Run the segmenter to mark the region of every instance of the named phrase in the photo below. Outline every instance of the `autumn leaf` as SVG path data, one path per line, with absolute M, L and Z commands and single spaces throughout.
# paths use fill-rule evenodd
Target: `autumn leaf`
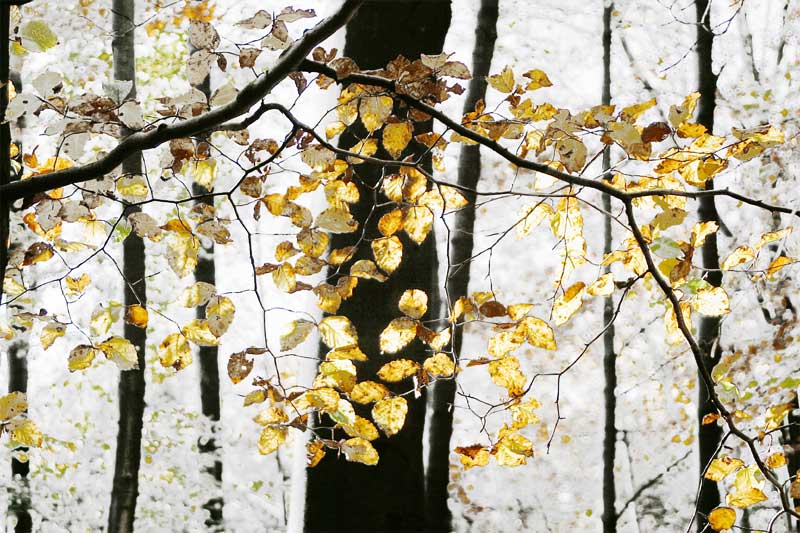
M 90 367 L 96 355 L 96 349 L 90 345 L 79 345 L 74 348 L 71 351 L 68 358 L 68 371 L 73 372 L 86 369 Z
M 744 466 L 744 462 L 739 459 L 725 456 L 714 460 L 713 460 L 709 466 L 704 476 L 707 479 L 714 481 L 720 481 L 730 474 Z
M 11 439 L 20 445 L 37 448 L 41 447 L 43 442 L 43 435 L 38 429 L 36 425 L 32 420 L 26 418 L 24 419 L 16 419 L 9 422 L 8 427 L 11 431 Z
M 500 74 L 487 77 L 488 84 L 495 89 L 503 93 L 510 93 L 514 90 L 515 84 L 513 70 L 507 65 Z
M 498 464 L 502 466 L 517 466 L 527 464 L 527 458 L 532 457 L 534 453 L 533 444 L 526 437 L 514 432 L 501 432 L 502 436 L 492 450 L 492 455 L 494 455 Z
M 419 319 L 427 313 L 428 303 L 428 296 L 424 291 L 417 289 L 407 289 L 401 296 L 398 306 L 399 310 L 413 319 Z
M 216 295 L 216 289 L 214 285 L 206 282 L 196 282 L 183 290 L 181 294 L 176 301 L 179 305 L 188 308 L 194 307 L 206 304 L 212 296 Z
M 290 325 L 289 330 L 281 336 L 280 341 L 281 345 L 280 346 L 281 351 L 288 351 L 293 349 L 306 340 L 308 336 L 315 327 L 315 323 L 302 319 L 293 321 Z
M 554 302 L 552 312 L 553 323 L 556 325 L 561 325 L 567 322 L 580 308 L 582 304 L 585 285 L 583 282 L 576 282 L 565 291 L 563 295 L 559 296 Z
M 385 149 L 394 159 L 398 159 L 412 138 L 413 130 L 410 122 L 405 121 L 387 124 L 384 128 L 382 138 L 382 142 Z
M 738 471 L 734 480 L 733 488 L 726 497 L 726 503 L 732 507 L 741 508 L 745 508 L 768 499 L 762 490 L 765 483 L 764 478 L 757 465 L 754 464 Z
M 717 507 L 710 512 L 708 518 L 709 524 L 713 530 L 718 531 L 730 529 L 735 525 L 736 513 L 734 509 L 727 507 Z
M 235 316 L 235 306 L 230 298 L 223 296 L 213 296 L 209 301 L 206 307 L 206 317 L 208 324 L 209 331 L 216 337 L 221 337 L 227 331 Z
M 354 401 L 361 404 L 366 404 L 378 401 L 388 396 L 391 393 L 387 387 L 380 383 L 372 381 L 362 381 L 364 382 L 357 383 L 349 393 L 349 397 Z
M 137 350 L 129 340 L 116 336 L 112 336 L 97 346 L 100 350 L 122 370 L 139 369 Z
M 127 306 L 125 312 L 125 316 L 124 318 L 125 322 L 140 328 L 146 328 L 148 323 L 148 312 L 146 308 L 137 304 L 135 305 Z
M 180 333 L 172 333 L 165 338 L 160 344 L 158 348 L 158 355 L 160 363 L 163 367 L 171 367 L 178 371 L 189 366 L 192 362 L 192 352 L 185 336 Z
M 390 398 L 382 399 L 375 403 L 372 410 L 372 418 L 381 430 L 389 437 L 399 432 L 403 427 L 408 410 L 408 406 L 405 398 L 399 396 Z
M 419 364 L 408 359 L 398 359 L 385 364 L 378 370 L 377 374 L 383 381 L 390 382 L 397 382 L 407 378 L 416 374 L 419 369 Z
M 380 334 L 380 348 L 382 353 L 395 353 L 399 351 L 409 343 L 416 337 L 417 329 L 417 321 L 407 317 L 403 317 L 392 320 L 389 324 Z
M 323 343 L 331 349 L 353 346 L 358 344 L 358 336 L 354 326 L 347 317 L 341 316 L 330 316 L 321 320 L 319 326 L 319 330 Z
M 372 132 L 381 127 L 385 122 L 391 113 L 393 106 L 393 99 L 388 96 L 369 96 L 367 97 L 362 97 L 359 103 L 359 115 L 364 125 L 368 132 Z M 351 151 L 359 152 L 356 149 Z
M 258 444 L 258 450 L 261 455 L 267 455 L 276 451 L 285 441 L 288 433 L 288 429 L 283 427 L 276 427 L 268 426 L 263 429 L 259 437 Z
M 755 256 L 755 251 L 750 246 L 744 245 L 736 248 L 721 264 L 721 269 L 725 271 L 731 270 L 736 267 L 744 263 L 754 260 Z
M 379 455 L 370 442 L 362 438 L 355 437 L 344 441 L 341 446 L 341 450 L 348 462 L 356 462 L 371 466 L 377 464 L 379 460 Z
M 457 447 L 453 450 L 460 455 L 459 459 L 466 470 L 477 466 L 484 466 L 488 465 L 490 454 L 488 449 L 481 445 L 477 444 L 472 446 L 462 447 Z
M 231 355 L 228 360 L 227 369 L 228 375 L 233 384 L 237 384 L 246 378 L 252 370 L 254 362 L 246 356 L 246 352 L 238 352 Z
M 218 339 L 213 333 L 210 328 L 209 323 L 206 319 L 193 319 L 182 328 L 182 333 L 187 339 L 199 346 L 219 346 L 219 341 Z
M 401 242 L 397 236 L 393 236 L 384 238 L 377 239 L 370 244 L 377 264 L 383 271 L 389 274 L 395 271 L 402 261 L 403 251 L 403 247 Z
M 523 74 L 523 76 L 531 80 L 525 88 L 528 91 L 536 90 L 543 87 L 549 87 L 553 85 L 544 71 L 538 69 L 534 69 Z
M 700 290 L 696 293 L 692 301 L 692 306 L 696 311 L 705 316 L 721 316 L 730 312 L 730 304 L 728 296 L 724 289 L 720 287 L 711 287 L 711 288 Z
M 455 364 L 449 355 L 443 352 L 439 352 L 428 358 L 423 363 L 423 369 L 432 376 L 437 377 L 451 377 L 455 372 Z
M 519 362 L 517 358 L 512 356 L 507 356 L 495 361 L 490 362 L 488 366 L 489 375 L 494 383 L 499 386 L 506 388 L 510 397 L 518 397 L 522 395 L 526 383 L 526 379 L 524 375 L 519 369 Z
M 14 391 L 4 396 L 0 397 L 0 421 L 6 422 L 25 412 L 27 410 L 28 406 L 26 393 L 17 391 Z

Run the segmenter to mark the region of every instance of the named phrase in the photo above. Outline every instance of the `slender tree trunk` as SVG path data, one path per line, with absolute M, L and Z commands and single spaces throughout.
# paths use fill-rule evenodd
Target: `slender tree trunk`
M 9 53 L 9 39 L 10 7 L 7 3 L 0 6 L 0 78 L 0 117 L 4 117 L 8 105 Z M 10 238 L 10 204 L 4 196 L 0 195 L 0 273 L 4 278 L 8 260 L 8 250 Z M 11 181 L 11 170 L 9 152 L 11 139 L 9 122 L 0 123 L 0 185 L 5 185 Z M 2 303 L 3 289 L 3 283 L 0 283 L 0 303 Z
M 425 417 L 425 391 L 419 397 L 407 396 L 408 410 L 403 430 L 390 438 L 382 437 L 373 443 L 381 459 L 374 467 L 349 462 L 329 453 L 318 466 L 308 471 L 305 522 L 306 531 L 425 531 L 423 448 L 422 441 Z M 450 0 L 405 0 L 388 3 L 366 2 L 348 25 L 344 54 L 352 59 L 363 69 L 382 68 L 399 54 L 416 60 L 421 53 L 434 54 L 441 52 L 451 16 Z M 361 348 L 371 359 L 358 365 L 359 380 L 374 379 L 377 371 L 387 359 L 379 355 L 378 334 L 398 315 L 397 304 L 403 291 L 410 288 L 424 289 L 432 300 L 438 299 L 436 276 L 437 262 L 435 239 L 432 232 L 420 246 L 402 236 L 404 255 L 401 265 L 385 283 L 361 279 L 353 296 L 342 304 L 338 312 L 351 320 L 358 332 Z M 373 190 L 384 172 L 397 171 L 365 163 L 356 166 L 353 182 L 359 185 L 362 201 L 352 207 L 353 216 L 361 223 L 366 239 L 380 237 L 375 221 L 390 208 L 380 206 L 367 220 L 375 201 Z M 341 145 L 350 148 L 366 133 L 359 123 L 342 134 Z M 334 235 L 330 241 L 333 248 L 356 244 L 360 231 L 354 234 Z M 416 341 L 397 356 L 421 361 L 424 357 L 424 348 Z M 372 257 L 370 248 L 362 244 L 354 260 Z M 432 130 L 429 122 L 416 123 L 414 134 Z M 430 317 L 436 310 L 436 303 L 432 302 Z M 389 157 L 381 149 L 379 157 Z M 430 159 L 424 165 L 431 168 Z M 418 147 L 410 150 L 419 154 Z M 395 387 L 397 393 L 404 387 Z
M 698 123 L 706 127 L 709 133 L 713 133 L 716 102 L 717 76 L 713 71 L 712 49 L 713 43 L 713 34 L 710 28 L 709 0 L 696 0 L 698 73 L 700 97 L 698 109 Z M 701 382 L 698 392 L 698 438 L 701 485 L 697 504 L 698 520 L 698 531 L 704 530 L 707 524 L 707 515 L 720 504 L 720 495 L 716 482 L 702 478 L 702 472 L 712 460 L 721 438 L 721 429 L 716 423 L 703 425 L 702 420 L 705 415 L 715 411 L 710 399 L 710 393 Z M 720 330 L 720 319 L 716 317 L 702 317 L 699 322 L 698 343 L 704 354 L 703 363 L 709 372 L 719 360 L 721 353 L 719 340 Z M 707 237 L 702 247 L 702 265 L 707 273 L 706 280 L 713 286 L 720 286 L 722 281 L 719 258 L 716 232 Z M 713 221 L 720 223 L 714 198 L 709 196 L 700 199 L 698 211 L 699 221 Z M 713 189 L 713 180 L 707 180 L 706 189 Z
M 457 382 L 453 379 L 439 381 L 434 385 L 429 435 L 429 451 L 426 480 L 426 512 L 429 529 L 439 531 L 450 531 L 452 518 L 448 505 L 449 490 L 450 442 L 452 433 L 453 417 L 452 407 L 455 399 Z M 450 303 L 467 294 L 470 276 L 470 261 L 473 251 L 473 234 L 475 218 L 475 191 L 481 175 L 480 147 L 476 145 L 462 145 L 460 153 L 458 172 L 458 184 L 468 189 L 461 192 L 470 203 L 456 214 L 451 240 L 446 290 Z M 475 41 L 472 60 L 472 76 L 466 95 L 464 113 L 474 111 L 477 102 L 485 97 L 488 77 L 497 36 L 498 0 L 481 0 L 477 21 Z M 462 327 L 456 327 L 452 340 L 452 350 L 457 359 L 460 355 L 463 337 Z
M 136 347 L 138 354 L 138 369 L 121 372 L 119 387 L 119 427 L 117 439 L 116 459 L 108 522 L 108 532 L 133 532 L 138 487 L 144 407 L 145 384 L 144 373 L 145 368 L 146 330 L 126 323 L 124 327 L 125 337 Z M 135 74 L 135 52 L 134 43 L 135 17 L 134 0 L 113 0 L 113 35 L 112 44 L 114 63 L 114 75 L 116 80 L 133 82 L 127 99 L 136 99 Z M 145 247 L 142 239 L 132 231 L 123 243 L 123 272 L 125 280 L 125 305 L 146 305 L 145 264 Z M 123 174 L 133 175 L 142 174 L 141 153 L 137 152 L 130 155 L 122 164 Z M 136 209 L 131 207 L 126 212 L 131 213 Z
M 616 354 L 614 346 L 615 330 L 613 323 L 615 306 L 613 295 L 608 295 L 603 302 L 603 323 L 607 328 L 603 335 L 604 356 L 603 361 L 605 382 L 604 399 L 605 412 L 603 450 L 603 512 L 602 517 L 604 533 L 614 533 L 617 529 L 616 492 L 614 471 L 617 439 L 615 422 L 616 406 Z M 612 40 L 611 17 L 614 7 L 613 3 L 605 5 L 603 15 L 603 71 L 602 104 L 608 106 L 611 102 L 611 44 Z M 612 221 L 610 216 L 604 216 L 604 254 L 611 253 L 613 245 Z M 606 146 L 602 160 L 603 170 L 611 167 L 610 147 Z M 603 210 L 609 214 L 612 208 L 610 195 L 603 193 L 602 198 Z M 609 272 L 609 267 L 605 267 L 603 273 Z M 610 179 L 608 173 L 603 179 Z
M 221 409 L 219 387 L 218 347 L 214 346 L 199 347 L 200 388 L 202 413 L 214 423 L 212 433 L 216 432 L 216 427 L 219 422 Z M 212 437 L 200 445 L 200 452 L 213 457 L 213 464 L 207 471 L 215 479 L 214 493 L 203 506 L 210 514 L 204 525 L 215 531 L 221 531 L 223 521 L 222 464 L 216 439 Z M 210 244 L 200 253 L 195 271 L 195 281 L 216 284 L 216 273 L 214 257 L 214 241 L 210 240 Z M 198 87 L 209 100 L 211 93 L 209 75 Z M 211 192 L 201 185 L 195 182 L 192 187 L 192 195 L 199 196 Z M 200 204 L 204 203 L 213 207 L 213 197 L 205 197 L 196 201 Z M 197 318 L 205 318 L 204 308 L 197 307 Z

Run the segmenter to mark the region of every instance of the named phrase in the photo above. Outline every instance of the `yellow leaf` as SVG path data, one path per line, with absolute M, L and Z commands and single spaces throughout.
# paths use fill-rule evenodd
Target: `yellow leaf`
M 329 238 L 327 234 L 317 230 L 303 229 L 298 233 L 297 238 L 298 245 L 303 253 L 311 257 L 320 257 L 326 250 L 329 242 Z
M 775 275 L 782 269 L 793 262 L 791 258 L 782 255 L 773 260 L 770 264 L 767 269 L 767 278 L 773 279 Z
M 455 188 L 450 186 L 442 185 L 438 187 L 444 201 L 446 209 L 451 210 L 456 210 L 466 206 L 470 202 Z
M 356 261 L 351 267 L 350 272 L 351 276 L 364 279 L 371 279 L 380 282 L 386 281 L 387 277 L 386 275 L 379 271 L 377 267 L 373 261 L 364 259 Z
M 372 418 L 381 430 L 389 437 L 399 432 L 403 427 L 408 410 L 408 406 L 404 397 L 397 397 L 387 398 L 379 401 L 375 404 L 372 410 Z
M 665 314 L 665 323 L 668 343 L 673 345 L 682 343 L 686 340 L 684 334 L 680 329 L 678 324 L 676 315 L 671 305 L 669 305 Z M 681 313 L 684 321 L 687 327 L 691 328 L 691 302 L 685 301 L 680 302 Z
M 587 288 L 586 292 L 591 295 L 596 296 L 606 296 L 612 294 L 614 290 L 614 283 L 613 276 L 610 272 L 601 276 Z
M 18 391 L 14 391 L 4 396 L 0 397 L 0 421 L 6 422 L 23 413 L 27 410 L 28 406 L 26 394 Z
M 82 294 L 91 282 L 91 278 L 85 273 L 76 279 L 68 276 L 65 279 L 66 289 L 65 293 L 69 296 L 74 297 Z
M 403 292 L 398 305 L 400 311 L 412 318 L 417 319 L 421 318 L 427 312 L 428 304 L 428 296 L 424 291 L 417 289 L 410 289 Z
M 377 464 L 379 460 L 379 455 L 370 442 L 362 438 L 355 437 L 347 440 L 342 443 L 341 450 L 348 462 L 356 462 L 371 466 Z
M 105 335 L 109 330 L 114 320 L 111 308 L 109 307 L 104 307 L 100 306 L 92 313 L 90 321 L 90 331 L 93 336 L 97 337 Z
M 561 325 L 567 322 L 578 310 L 581 306 L 585 285 L 583 282 L 577 282 L 566 290 L 564 294 L 560 296 L 555 300 L 552 311 L 552 317 L 554 325 Z
M 182 278 L 194 272 L 196 267 L 199 247 L 199 240 L 190 233 L 180 232 L 176 232 L 171 235 L 168 241 L 167 257 L 168 263 L 175 274 Z
M 401 209 L 395 209 L 383 215 L 382 215 L 378 222 L 378 229 L 384 237 L 388 237 L 394 234 L 402 228 L 403 224 L 403 213 Z
M 693 226 L 691 234 L 691 246 L 696 249 L 702 246 L 708 236 L 715 233 L 719 228 L 718 224 L 713 221 L 709 221 L 705 222 L 699 222 Z
M 180 333 L 172 333 L 165 338 L 160 344 L 157 351 L 161 366 L 168 368 L 171 367 L 178 371 L 183 369 L 192 363 L 192 352 L 186 338 Z
M 586 163 L 587 157 L 587 148 L 578 138 L 570 136 L 562 139 L 556 142 L 556 148 L 561 162 L 568 171 L 573 172 L 580 172 Z
M 730 529 L 734 526 L 736 518 L 736 513 L 734 509 L 727 507 L 717 507 L 710 512 L 708 517 L 709 525 L 713 530 L 718 531 Z
M 537 69 L 526 72 L 523 76 L 531 80 L 525 88 L 528 91 L 536 90 L 543 87 L 549 87 L 553 85 L 544 71 Z
M 10 422 L 8 425 L 11 430 L 11 439 L 15 442 L 23 446 L 33 447 L 37 448 L 41 447 L 43 440 L 43 436 L 33 421 L 29 419 L 17 419 Z
M 359 113 L 361 120 L 368 132 L 372 132 L 381 127 L 392 112 L 393 106 L 393 101 L 391 97 L 387 96 L 369 96 L 362 97 L 359 103 Z
M 185 337 L 199 346 L 219 346 L 219 339 L 211 332 L 208 321 L 205 319 L 194 319 L 183 327 L 182 332 Z
M 525 317 L 528 313 L 534 307 L 533 304 L 526 304 L 512 304 L 507 307 L 508 315 L 512 320 L 517 321 Z
M 416 374 L 420 367 L 418 363 L 407 359 L 398 359 L 385 364 L 379 369 L 377 374 L 383 381 L 390 382 L 397 382 Z
M 209 329 L 214 336 L 219 337 L 225 333 L 234 319 L 235 313 L 235 307 L 233 303 L 229 298 L 222 296 L 213 296 L 206 307 L 206 315 Z
M 50 347 L 57 338 L 64 336 L 66 329 L 66 325 L 58 323 L 49 323 L 41 330 L 40 339 L 43 349 L 46 350 Z
M 149 315 L 147 309 L 139 305 L 126 306 L 125 318 L 123 319 L 128 323 L 140 328 L 146 328 L 148 323 Z
M 669 113 L 669 120 L 673 128 L 677 128 L 690 119 L 693 114 L 700 96 L 700 92 L 694 92 L 687 96 L 684 100 L 681 106 L 671 105 Z
M 410 238 L 419 245 L 423 242 L 433 227 L 434 217 L 432 211 L 427 207 L 413 206 L 404 209 L 403 228 Z
M 730 304 L 728 295 L 722 287 L 712 287 L 708 289 L 699 290 L 695 295 L 692 301 L 692 305 L 694 310 L 705 316 L 721 316 L 730 312 Z
M 267 455 L 276 451 L 286 440 L 288 429 L 284 427 L 275 427 L 270 426 L 263 428 L 258 441 L 258 449 L 260 454 Z
M 432 376 L 439 377 L 451 377 L 455 372 L 455 364 L 448 354 L 441 352 L 439 352 L 428 358 L 423 363 L 423 369 Z
M 344 392 L 348 393 L 352 391 L 356 383 L 356 368 L 351 360 L 342 359 L 340 360 L 328 361 L 322 362 L 319 366 L 319 373 L 313 384 L 314 387 L 334 387 L 339 389 Z
M 301 319 L 293 321 L 290 325 L 290 329 L 280 337 L 280 347 L 281 351 L 287 351 L 293 349 L 306 340 L 306 339 L 315 326 L 313 322 Z
M 502 466 L 517 466 L 527 464 L 527 457 L 532 457 L 534 453 L 531 441 L 518 433 L 506 432 L 493 448 L 492 452 L 498 464 Z
M 776 469 L 781 467 L 787 464 L 787 460 L 785 455 L 780 452 L 776 452 L 767 457 L 765 464 L 771 469 Z
M 417 329 L 417 322 L 411 318 L 405 317 L 401 317 L 391 321 L 387 327 L 380 333 L 380 348 L 382 353 L 396 353 L 408 344 L 416 337 Z
M 342 233 L 351 233 L 357 230 L 359 225 L 347 208 L 337 208 L 331 207 L 319 214 L 316 220 L 317 226 L 331 233 L 341 234 Z
M 391 123 L 386 125 L 383 131 L 383 146 L 394 159 L 398 159 L 410 141 L 412 137 L 413 130 L 410 122 L 404 121 L 405 122 Z
M 726 503 L 733 507 L 740 508 L 744 508 L 766 500 L 767 497 L 762 490 L 765 482 L 763 476 L 755 464 L 738 471 L 735 478 L 733 489 L 726 497 Z
M 381 400 L 389 395 L 390 391 L 387 387 L 380 383 L 372 381 L 362 381 L 364 382 L 357 383 L 348 396 L 354 401 L 361 404 L 366 404 Z
M 349 347 L 340 348 L 329 351 L 326 355 L 326 360 L 340 360 L 344 359 L 349 360 L 365 361 L 368 359 L 358 346 L 347 346 Z
M 500 74 L 487 77 L 488 84 L 497 90 L 503 93 L 510 93 L 514 90 L 515 84 L 513 70 L 507 65 Z
M 335 409 L 327 409 L 328 415 L 339 425 L 344 426 L 353 425 L 356 420 L 356 415 L 353 406 L 348 401 L 338 397 Z
M 512 416 L 512 430 L 519 430 L 531 424 L 538 423 L 540 419 L 538 415 L 533 412 L 534 409 L 538 409 L 541 405 L 539 401 L 531 397 L 525 401 L 511 406 L 510 409 Z
M 397 236 L 392 236 L 374 240 L 371 244 L 372 251 L 376 262 L 381 269 L 389 274 L 395 271 L 402 261 L 403 249 L 402 243 Z
M 774 232 L 769 232 L 762 234 L 757 245 L 755 246 L 756 250 L 760 250 L 763 246 L 769 243 L 784 239 L 790 235 L 794 228 L 790 226 Z
M 519 369 L 519 362 L 517 358 L 512 356 L 507 356 L 489 363 L 488 370 L 492 380 L 497 385 L 507 389 L 510 397 L 518 397 L 522 395 L 526 383 L 526 379 L 524 375 Z
M 72 349 L 69 355 L 68 362 L 68 368 L 70 372 L 73 372 L 86 369 L 90 367 L 96 355 L 96 350 L 91 345 L 79 345 Z
M 43 242 L 38 242 L 31 245 L 25 252 L 23 262 L 23 266 L 27 266 L 38 263 L 45 262 L 52 258 L 54 254 L 52 247 L 48 244 Z
M 324 458 L 325 454 L 324 445 L 322 441 L 318 440 L 310 441 L 306 446 L 306 466 L 310 468 L 315 467 Z
M 765 413 L 765 430 L 770 431 L 776 429 L 782 424 L 785 417 L 793 408 L 793 404 L 789 402 L 770 406 Z
M 337 136 L 343 132 L 346 128 L 346 124 L 340 121 L 334 121 L 326 126 L 325 133 L 327 141 Z
M 741 459 L 725 456 L 718 459 L 714 459 L 709 466 L 704 476 L 707 479 L 714 481 L 720 481 L 733 472 L 744 466 L 744 462 Z
M 131 342 L 124 338 L 116 336 L 113 336 L 98 345 L 99 349 L 122 370 L 139 369 L 137 351 Z
M 321 320 L 319 326 L 319 330 L 322 340 L 329 348 L 334 349 L 352 346 L 358 344 L 358 336 L 355 328 L 348 318 L 341 316 L 330 316 Z
M 552 328 L 544 321 L 535 317 L 524 317 L 519 324 L 518 329 L 525 334 L 526 340 L 533 346 L 549 350 L 556 350 L 557 346 Z
M 355 421 L 352 425 L 344 425 L 342 426 L 345 432 L 351 437 L 355 437 L 370 441 L 377 439 L 379 435 L 377 428 L 368 420 L 357 415 Z
M 282 408 L 276 406 L 272 406 L 261 411 L 257 416 L 253 418 L 253 421 L 262 426 L 266 426 L 276 424 L 280 424 L 288 422 L 288 417 L 286 413 Z
M 554 212 L 551 206 L 545 203 L 538 203 L 523 207 L 519 214 L 519 218 L 520 222 L 517 226 L 517 233 L 519 238 L 527 235 L 543 221 L 547 217 L 552 217 Z
M 624 121 L 631 123 L 635 122 L 641 114 L 648 110 L 656 105 L 656 98 L 649 99 L 650 100 L 623 108 L 621 112 L 620 118 Z
M 290 293 L 294 291 L 297 285 L 296 274 L 293 266 L 288 263 L 282 263 L 277 269 L 272 272 L 273 281 L 278 289 L 284 292 Z
M 147 184 L 143 177 L 139 176 L 125 176 L 118 180 L 116 184 L 116 190 L 121 196 L 127 200 L 135 201 L 147 199 L 149 193 L 149 189 Z
M 453 450 L 460 455 L 460 460 L 465 469 L 466 470 L 478 466 L 485 466 L 488 464 L 490 455 L 488 449 L 481 445 L 478 444 L 466 447 L 458 447 Z
M 723 262 L 720 268 L 725 271 L 730 270 L 741 264 L 754 260 L 755 256 L 755 251 L 750 246 L 744 245 L 736 248 Z
M 334 266 L 338 266 L 351 259 L 357 249 L 353 246 L 348 246 L 348 247 L 336 249 L 332 250 L 330 254 L 328 259 L 328 263 Z
M 243 406 L 246 407 L 250 405 L 262 403 L 267 400 L 267 392 L 263 389 L 257 389 L 252 391 L 246 395 L 243 401 Z
M 210 298 L 216 294 L 216 289 L 214 285 L 204 282 L 197 282 L 183 290 L 176 302 L 184 307 L 189 308 L 206 304 Z

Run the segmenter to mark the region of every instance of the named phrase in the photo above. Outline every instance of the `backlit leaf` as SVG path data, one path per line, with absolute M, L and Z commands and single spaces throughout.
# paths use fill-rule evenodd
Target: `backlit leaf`
M 389 395 L 390 391 L 387 387 L 380 383 L 372 381 L 362 381 L 364 382 L 357 383 L 349 394 L 351 400 L 361 404 L 366 404 L 381 400 Z
M 754 464 L 738 471 L 735 478 L 733 488 L 726 497 L 726 503 L 733 507 L 740 508 L 744 508 L 768 499 L 762 489 L 765 483 L 764 478 L 757 465 Z
M 58 323 L 48 323 L 42 330 L 40 337 L 40 341 L 44 350 L 47 350 L 57 338 L 64 336 L 66 329 L 66 325 Z
M 8 426 L 11 431 L 11 440 L 21 445 L 36 448 L 41 447 L 43 440 L 43 436 L 33 421 L 29 419 L 18 419 L 10 421 Z
M 379 401 L 375 404 L 372 410 L 372 418 L 381 430 L 389 437 L 399 432 L 403 427 L 408 410 L 407 401 L 402 397 L 397 397 L 387 398 Z
M 513 70 L 507 65 L 500 74 L 494 75 L 487 77 L 488 84 L 495 89 L 503 93 L 510 93 L 514 90 L 515 84 Z
M 564 294 L 558 297 L 554 302 L 552 312 L 553 323 L 556 325 L 561 325 L 567 322 L 578 310 L 581 307 L 585 284 L 582 282 L 577 282 L 566 290 Z
M 370 442 L 362 438 L 355 437 L 347 440 L 342 443 L 341 450 L 347 460 L 351 462 L 356 462 L 371 466 L 377 464 L 379 460 L 379 456 L 377 452 Z
M 281 351 L 287 351 L 293 349 L 306 340 L 308 336 L 315 327 L 315 323 L 302 319 L 293 321 L 290 325 L 289 330 L 280 337 Z
M 70 372 L 73 372 L 89 368 L 92 364 L 96 355 L 96 349 L 90 345 L 79 345 L 71 350 L 68 360 L 68 368 Z
M 98 345 L 99 349 L 122 370 L 139 369 L 137 351 L 131 342 L 124 338 L 116 336 L 113 336 Z
M 417 327 L 417 322 L 411 318 L 401 317 L 391 321 L 387 327 L 380 333 L 380 348 L 382 353 L 396 353 L 408 344 L 416 337 Z
M 695 295 L 692 301 L 692 305 L 694 309 L 701 314 L 707 316 L 721 316 L 730 312 L 730 304 L 728 296 L 724 289 L 720 287 L 712 287 L 708 289 L 698 291 Z
M 197 282 L 183 290 L 176 302 L 184 307 L 189 308 L 206 304 L 211 297 L 215 295 L 216 289 L 214 285 L 204 282 Z
M 752 261 L 755 257 L 755 251 L 749 246 L 746 245 L 737 247 L 722 263 L 721 269 L 726 271 L 734 268 L 741 264 Z
M 525 88 L 528 92 L 534 90 L 544 87 L 549 87 L 553 85 L 544 71 L 538 69 L 534 69 L 523 74 L 523 76 L 531 80 Z
M 466 470 L 478 466 L 485 466 L 488 464 L 490 456 L 488 449 L 481 445 L 478 444 L 466 447 L 458 447 L 453 450 L 460 455 L 460 460 L 465 469 Z
M 140 328 L 147 328 L 149 314 L 146 308 L 140 305 L 132 305 L 127 307 L 126 308 L 124 321 L 126 322 Z
M 377 375 L 384 381 L 392 383 L 400 381 L 416 374 L 420 367 L 418 363 L 407 359 L 398 359 L 385 364 L 379 369 Z
M 368 132 L 372 132 L 381 127 L 389 116 L 393 108 L 393 99 L 388 96 L 368 96 L 361 99 L 359 105 L 359 113 L 361 120 Z
M 183 334 L 179 333 L 172 333 L 165 338 L 160 344 L 158 348 L 158 355 L 160 363 L 163 367 L 169 368 L 173 368 L 177 371 L 181 370 L 192 363 L 192 352 L 189 344 Z
M 497 463 L 502 466 L 517 466 L 527 464 L 527 457 L 532 457 L 534 453 L 531 441 L 518 433 L 510 432 L 505 432 L 494 447 L 491 453 L 495 456 Z
M 451 377 L 455 372 L 455 364 L 449 355 L 442 352 L 440 352 L 428 358 L 423 363 L 423 369 L 432 376 L 439 377 Z
M 526 382 L 526 378 L 519 369 L 519 362 L 517 358 L 512 356 L 507 356 L 489 363 L 488 370 L 493 382 L 498 386 L 506 388 L 510 397 L 518 397 L 522 395 Z
M 231 299 L 223 296 L 213 296 L 210 300 L 206 308 L 206 316 L 209 329 L 214 336 L 219 337 L 223 335 L 228 329 L 234 318 L 235 314 L 235 307 Z
M 227 365 L 227 372 L 230 379 L 233 384 L 237 384 L 246 378 L 252 370 L 254 364 L 253 360 L 248 358 L 245 352 L 238 352 L 230 355 Z
M 726 456 L 713 460 L 709 466 L 704 476 L 707 479 L 714 481 L 720 481 L 735 471 L 744 466 L 744 462 L 737 458 L 733 458 Z
M 395 271 L 402 261 L 403 249 L 402 243 L 397 236 L 392 236 L 374 240 L 371 244 L 372 251 L 376 262 L 383 271 L 389 274 Z
M 258 450 L 261 455 L 267 455 L 276 451 L 285 441 L 288 433 L 288 429 L 284 427 L 277 427 L 270 426 L 263 428 L 258 441 Z
M 417 289 L 407 289 L 402 295 L 398 304 L 399 311 L 412 318 L 417 319 L 421 318 L 427 312 L 428 304 L 428 296 L 424 291 Z
M 193 319 L 182 328 L 182 333 L 186 338 L 199 346 L 219 346 L 219 339 L 211 332 L 208 321 L 205 319 Z
M 27 397 L 24 392 L 14 391 L 4 396 L 0 397 L 0 421 L 4 422 L 8 421 L 17 416 L 24 413 L 28 409 Z
M 346 347 L 358 344 L 358 336 L 354 326 L 347 317 L 341 316 L 329 316 L 321 320 L 319 326 L 320 335 L 325 345 L 332 349 Z
M 392 123 L 388 124 L 384 127 L 382 139 L 383 145 L 387 151 L 394 159 L 398 159 L 410 141 L 413 133 L 412 127 L 409 122 L 404 121 L 402 122 Z
M 734 526 L 736 518 L 736 513 L 734 509 L 727 507 L 717 507 L 710 512 L 708 518 L 709 525 L 713 530 L 718 531 L 730 529 Z

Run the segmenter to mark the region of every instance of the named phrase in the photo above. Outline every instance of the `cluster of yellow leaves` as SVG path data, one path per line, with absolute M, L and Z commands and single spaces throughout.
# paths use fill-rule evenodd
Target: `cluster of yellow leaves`
M 42 447 L 43 436 L 34 422 L 25 416 L 28 407 L 26 394 L 21 392 L 12 392 L 0 398 L 0 434 L 5 433 L 9 433 L 14 447 L 24 446 L 31 447 Z

